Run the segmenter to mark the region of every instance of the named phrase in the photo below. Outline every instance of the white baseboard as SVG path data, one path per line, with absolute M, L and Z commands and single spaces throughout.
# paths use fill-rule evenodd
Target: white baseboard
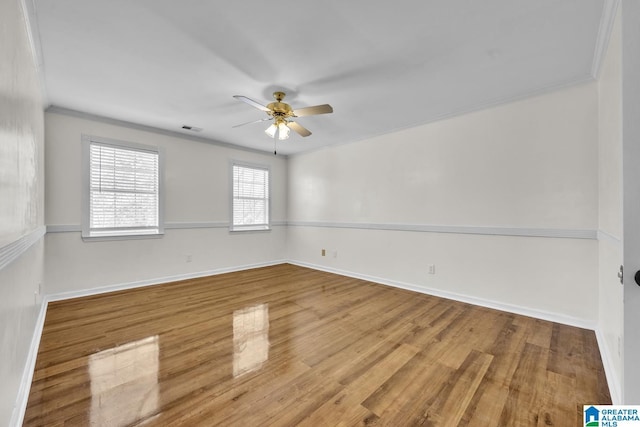
M 619 405 L 623 404 L 622 393 L 622 386 L 616 373 L 613 362 L 612 355 L 608 347 L 604 336 L 600 328 L 596 328 L 595 332 L 606 377 L 613 405 Z
M 485 307 L 564 324 L 596 331 L 596 323 L 590 320 L 577 318 L 559 313 L 550 312 L 464 295 L 382 278 L 295 260 L 276 260 L 268 262 L 221 268 L 217 269 L 156 278 L 139 281 L 99 287 L 76 291 L 58 293 L 46 296 L 47 302 L 94 295 L 98 294 L 190 279 L 246 270 L 286 263 L 364 280 L 390 286 Z
M 577 318 L 559 313 L 550 312 L 478 298 L 402 282 L 347 271 L 295 260 L 289 260 L 288 262 L 295 265 L 355 278 L 403 289 L 471 304 L 535 318 L 592 330 L 596 330 L 596 322 L 586 319 Z
M 36 323 L 25 365 L 16 402 L 9 425 L 13 427 L 22 426 L 27 405 L 35 368 L 37 357 L 47 310 L 48 301 L 45 296 L 41 304 L 40 311 Z
M 47 296 L 48 301 L 56 301 L 105 293 L 136 288 L 191 279 L 228 273 L 281 264 L 286 263 L 286 260 L 277 260 L 267 262 L 220 268 L 211 270 L 161 277 L 139 281 L 99 287 L 76 291 L 58 293 Z

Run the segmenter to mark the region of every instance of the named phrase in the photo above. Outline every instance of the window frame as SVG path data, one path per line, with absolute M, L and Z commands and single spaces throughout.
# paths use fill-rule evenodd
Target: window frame
M 115 240 L 124 240 L 158 238 L 164 237 L 164 149 L 161 147 L 83 134 L 82 135 L 81 141 L 82 145 L 82 175 L 81 179 L 82 187 L 82 239 L 88 241 Z M 131 230 L 117 229 L 109 234 L 92 235 L 90 227 L 91 221 L 90 201 L 91 197 L 90 190 L 90 175 L 91 171 L 90 156 L 90 148 L 92 144 L 108 146 L 127 150 L 152 152 L 158 155 L 158 223 L 157 232 L 153 233 L 132 233 Z
M 272 229 L 271 210 L 271 193 L 272 185 L 271 169 L 269 165 L 253 163 L 235 160 L 231 160 L 229 163 L 229 190 L 229 210 L 230 214 L 229 229 L 230 232 L 254 232 L 269 231 Z M 265 214 L 267 215 L 267 223 L 264 225 L 234 225 L 234 167 L 236 166 L 246 168 L 263 170 L 267 172 L 267 182 L 268 190 L 266 199 L 267 205 Z

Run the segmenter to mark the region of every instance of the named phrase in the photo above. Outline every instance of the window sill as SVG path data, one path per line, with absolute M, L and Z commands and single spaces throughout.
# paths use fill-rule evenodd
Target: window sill
M 260 226 L 252 227 L 248 226 L 250 227 L 239 227 L 231 228 L 228 230 L 232 233 L 254 232 L 267 232 L 271 231 L 271 227 L 269 226 Z
M 82 240 L 86 242 L 113 241 L 132 240 L 153 239 L 162 238 L 164 235 L 164 231 L 159 233 L 139 234 L 128 234 L 124 233 L 120 234 L 88 235 L 90 236 L 83 235 Z

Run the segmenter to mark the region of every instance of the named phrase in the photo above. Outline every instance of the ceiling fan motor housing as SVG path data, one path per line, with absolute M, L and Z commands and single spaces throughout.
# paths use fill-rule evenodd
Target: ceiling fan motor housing
M 289 104 L 282 102 L 285 96 L 285 92 L 274 92 L 273 95 L 276 100 L 275 102 L 272 102 L 267 105 L 267 108 L 271 111 L 272 115 L 285 118 L 293 116 L 293 110 Z

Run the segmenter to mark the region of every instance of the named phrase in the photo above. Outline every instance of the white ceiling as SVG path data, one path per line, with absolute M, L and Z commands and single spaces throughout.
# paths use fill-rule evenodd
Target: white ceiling
M 314 133 L 305 139 L 297 135 L 278 143 L 278 154 L 292 154 L 379 135 L 593 78 L 606 28 L 607 0 L 414 0 L 374 1 L 370 0 L 270 2 L 262 0 L 227 1 L 199 0 L 35 0 L 30 23 L 38 38 L 48 103 L 55 106 L 265 151 L 273 151 L 273 141 L 262 132 L 269 123 L 252 124 L 237 129 L 231 126 L 265 117 L 262 112 L 234 99 L 232 95 L 244 95 L 266 104 L 275 90 L 284 90 L 293 109 L 327 103 L 333 106 L 334 114 L 300 118 L 296 120 Z M 184 124 L 204 129 L 198 134 L 180 129 Z

